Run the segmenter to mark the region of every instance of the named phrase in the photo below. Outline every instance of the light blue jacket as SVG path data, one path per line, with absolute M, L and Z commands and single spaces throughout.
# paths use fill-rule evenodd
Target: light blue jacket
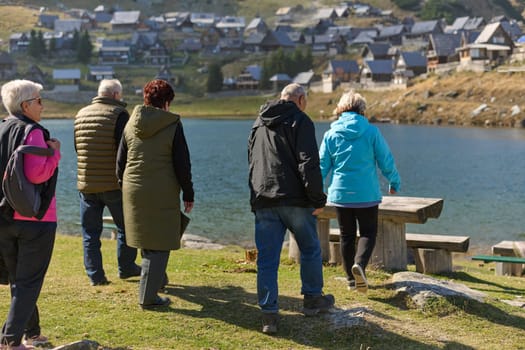
M 382 198 L 377 171 L 377 166 L 389 182 L 390 187 L 398 193 L 400 186 L 400 177 L 397 171 L 394 160 L 388 145 L 377 127 L 370 124 L 364 116 L 353 112 L 345 112 L 331 126 L 324 136 L 320 148 L 320 165 L 324 183 L 328 182 L 328 201 L 337 204 L 362 203 L 379 202 Z

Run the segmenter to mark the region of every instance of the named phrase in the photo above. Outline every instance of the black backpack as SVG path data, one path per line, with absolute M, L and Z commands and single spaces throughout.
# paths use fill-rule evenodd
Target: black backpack
M 8 161 L 7 166 L 3 175 L 2 188 L 4 195 L 9 205 L 17 212 L 23 216 L 28 217 L 34 217 L 41 219 L 45 213 L 45 210 L 42 210 L 42 192 L 45 184 L 33 184 L 25 177 L 24 169 L 23 154 L 30 154 L 48 157 L 54 155 L 54 150 L 50 148 L 46 148 L 27 145 L 19 145 L 11 155 Z M 34 124 L 28 124 L 25 128 L 23 140 L 25 140 L 33 128 Z

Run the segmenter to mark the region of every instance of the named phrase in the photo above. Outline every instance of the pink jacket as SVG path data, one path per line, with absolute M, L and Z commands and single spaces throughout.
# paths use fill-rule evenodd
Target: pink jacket
M 60 151 L 55 150 L 54 155 L 50 157 L 45 157 L 34 155 L 24 154 L 24 173 L 29 181 L 36 184 L 44 182 L 51 178 L 58 165 L 61 156 Z M 17 220 L 34 221 L 53 222 L 57 222 L 56 197 L 54 196 L 47 211 L 41 221 L 33 217 L 25 217 L 16 212 L 14 214 L 14 219 Z M 48 147 L 44 139 L 42 130 L 38 129 L 34 129 L 29 134 L 24 143 L 26 145 L 31 145 L 41 147 Z

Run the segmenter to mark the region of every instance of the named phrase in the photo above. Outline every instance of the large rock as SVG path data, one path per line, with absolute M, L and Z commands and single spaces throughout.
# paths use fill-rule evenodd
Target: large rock
M 64 345 L 57 347 L 56 347 L 51 350 L 96 350 L 100 349 L 100 344 L 94 341 L 88 340 L 81 340 L 83 341 L 78 341 Z
M 415 272 L 404 272 L 395 273 L 392 278 L 393 285 L 398 293 L 405 293 L 409 295 L 414 302 L 419 307 L 423 308 L 426 304 L 428 300 L 443 297 L 461 297 L 478 301 L 483 302 L 487 295 L 481 292 L 473 290 L 462 284 L 433 278 L 427 275 Z

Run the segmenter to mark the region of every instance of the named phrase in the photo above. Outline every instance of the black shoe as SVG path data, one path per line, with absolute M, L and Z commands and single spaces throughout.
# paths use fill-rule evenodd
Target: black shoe
M 155 299 L 154 303 L 148 304 L 141 304 L 142 309 L 152 309 L 157 307 L 168 306 L 170 303 L 171 305 L 171 300 L 169 299 L 170 298 L 157 296 L 156 301 Z
M 304 296 L 303 305 L 303 312 L 305 316 L 313 316 L 319 313 L 327 313 L 333 307 L 335 303 L 335 299 L 333 295 L 329 294 L 325 295 L 313 296 L 306 295 Z
M 278 313 L 263 313 L 262 316 L 262 325 L 263 323 L 262 332 L 265 334 L 273 334 L 277 333 L 277 327 L 279 319 L 279 317 Z
M 136 277 L 141 275 L 141 267 L 137 265 L 135 265 L 135 267 L 133 271 L 123 273 L 119 273 L 119 278 L 121 279 L 125 279 L 133 277 Z
M 93 281 L 93 280 L 90 282 L 91 286 L 102 286 L 109 285 L 111 283 L 105 276 L 104 278 L 98 281 Z

